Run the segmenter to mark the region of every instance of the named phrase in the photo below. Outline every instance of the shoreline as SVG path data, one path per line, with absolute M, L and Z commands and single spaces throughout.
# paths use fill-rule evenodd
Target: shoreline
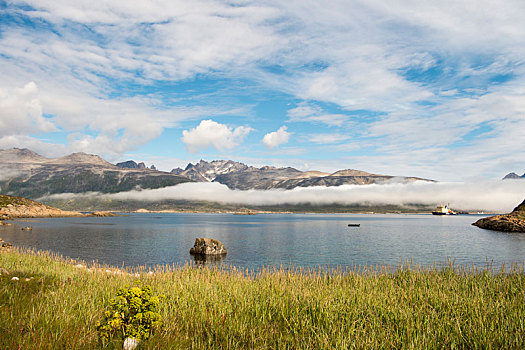
M 196 214 L 223 214 L 246 215 L 271 214 L 323 214 L 330 215 L 332 214 L 343 215 L 347 214 L 352 215 L 356 214 L 359 215 L 395 214 L 402 215 L 432 215 L 431 211 L 372 211 L 332 211 L 328 212 L 322 211 L 263 211 L 255 210 L 248 212 L 228 210 L 214 210 L 210 211 L 202 210 L 179 210 L 175 209 L 171 210 L 170 209 L 156 210 L 139 209 L 137 210 L 110 210 L 106 212 L 118 214 L 120 213 L 129 214 L 141 213 L 148 214 L 148 213 L 155 214 L 170 213 L 181 214 L 185 213 Z M 481 215 L 497 215 L 500 213 L 492 212 L 462 212 L 455 215 L 449 215 L 444 217 L 452 216 L 475 215 L 483 216 Z

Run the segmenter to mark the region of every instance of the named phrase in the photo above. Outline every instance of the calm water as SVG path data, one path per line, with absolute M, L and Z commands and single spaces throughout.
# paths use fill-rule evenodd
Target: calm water
M 332 266 L 351 267 L 355 265 L 396 265 L 409 260 L 422 265 L 445 262 L 449 259 L 455 259 L 456 264 L 474 264 L 483 268 L 489 260 L 496 266 L 525 261 L 525 234 L 510 234 L 479 229 L 471 225 L 479 216 L 438 217 L 430 215 L 384 215 L 262 214 L 251 216 L 224 214 L 131 214 L 123 217 L 31 219 L 15 222 L 14 226 L 0 227 L 0 237 L 16 245 L 51 251 L 74 258 L 119 266 L 127 266 L 167 264 L 183 264 L 194 260 L 188 253 L 196 237 L 206 237 L 220 239 L 228 249 L 228 255 L 218 263 L 251 269 L 266 266 L 292 265 L 303 267 Z M 31 225 L 33 231 L 22 231 L 21 227 Z M 360 227 L 347 227 L 348 223 L 361 223 Z

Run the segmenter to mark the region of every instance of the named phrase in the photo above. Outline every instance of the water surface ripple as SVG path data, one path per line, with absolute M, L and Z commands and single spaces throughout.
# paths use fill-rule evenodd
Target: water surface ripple
M 467 264 L 485 268 L 487 261 L 497 266 L 525 261 L 525 234 L 494 232 L 471 226 L 480 216 L 467 215 L 463 216 L 437 217 L 430 215 L 376 214 L 262 214 L 254 215 L 208 214 L 142 213 L 115 217 L 30 219 L 14 222 L 14 226 L 0 226 L 0 237 L 14 245 L 52 251 L 65 256 L 117 266 L 158 265 L 182 265 L 194 261 L 188 252 L 197 237 L 217 238 L 227 246 L 228 254 L 219 264 L 231 265 L 244 269 L 254 269 L 264 266 L 292 265 L 297 267 L 340 266 L 344 268 L 359 265 L 396 265 L 408 261 L 425 266 L 455 260 L 456 264 Z M 31 225 L 33 231 L 22 231 L 21 227 Z M 348 227 L 348 223 L 360 223 L 360 227 Z

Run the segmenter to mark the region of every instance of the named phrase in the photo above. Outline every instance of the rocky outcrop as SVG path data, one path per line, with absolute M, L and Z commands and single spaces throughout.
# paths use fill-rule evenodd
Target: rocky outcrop
M 473 225 L 481 228 L 486 229 L 505 232 L 525 232 L 525 200 L 509 214 L 492 216 L 492 217 L 483 218 L 473 223 Z
M 2 238 L 0 238 L 0 251 L 3 250 L 7 250 L 11 249 L 12 245 L 12 244 L 8 242 L 4 242 Z M 4 269 L 0 268 L 0 275 L 6 274 L 10 274 Z M 5 271 L 7 273 L 2 273 Z
M 194 247 L 190 249 L 190 254 L 195 255 L 224 255 L 227 253 L 226 249 L 223 244 L 219 240 L 207 238 L 196 238 L 194 245 Z
M 118 216 L 118 215 L 112 212 L 106 211 L 97 211 L 87 214 L 87 216 L 102 217 L 111 217 Z
M 135 161 L 131 160 L 123 162 L 117 163 L 116 162 L 116 166 L 122 168 L 134 169 L 138 169 L 138 165 Z
M 45 217 L 75 217 L 86 216 L 80 212 L 66 211 L 48 206 L 45 205 L 39 202 L 33 201 L 25 198 L 5 195 L 0 195 L 0 219 L 28 218 Z

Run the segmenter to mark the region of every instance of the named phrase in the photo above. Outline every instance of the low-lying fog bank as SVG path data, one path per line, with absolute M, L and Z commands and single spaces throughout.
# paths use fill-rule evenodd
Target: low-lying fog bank
M 174 186 L 157 189 L 140 189 L 112 194 L 103 194 L 94 192 L 78 194 L 69 193 L 57 194 L 42 198 L 42 200 L 72 199 L 81 197 L 120 200 L 146 201 L 151 202 L 166 200 L 184 200 L 207 201 L 232 204 L 251 205 L 278 205 L 297 204 L 326 205 L 330 204 L 353 205 L 435 205 L 442 203 L 447 203 L 456 210 L 475 211 L 509 212 L 517 205 L 522 202 L 525 195 L 525 180 L 509 180 L 472 183 L 434 183 L 419 181 L 411 183 L 395 183 L 364 185 L 344 185 L 336 187 L 300 187 L 289 190 L 274 189 L 270 190 L 251 190 L 243 191 L 230 189 L 226 186 L 218 183 L 185 183 Z

